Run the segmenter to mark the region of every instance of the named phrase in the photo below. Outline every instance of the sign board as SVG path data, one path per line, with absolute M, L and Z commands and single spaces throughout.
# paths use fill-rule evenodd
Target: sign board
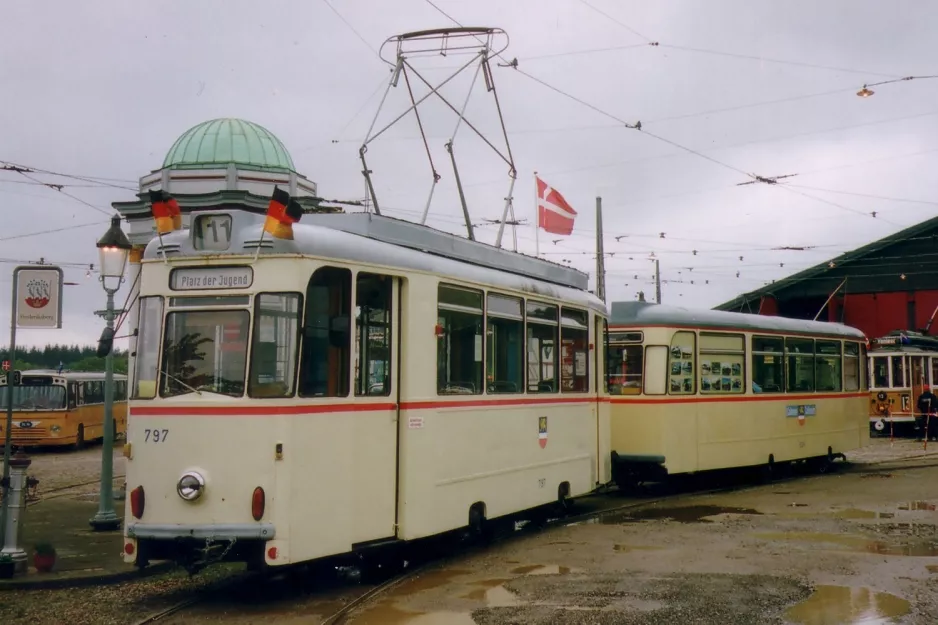
M 172 271 L 170 281 L 170 288 L 174 290 L 205 290 L 238 289 L 249 288 L 253 282 L 253 268 L 246 266 L 241 267 L 207 267 L 176 269 Z
M 61 268 L 52 266 L 41 266 L 37 267 L 19 267 L 14 270 L 14 280 L 16 292 L 15 311 L 16 327 L 21 328 L 40 329 L 61 328 L 62 298 L 63 281 Z
M 4 360 L 2 363 L 2 370 L 5 371 L 9 371 L 11 366 L 9 360 Z

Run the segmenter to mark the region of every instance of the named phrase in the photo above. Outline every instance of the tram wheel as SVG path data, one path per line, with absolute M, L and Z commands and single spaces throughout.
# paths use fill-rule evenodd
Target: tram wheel
M 468 518 L 468 531 L 470 540 L 480 542 L 485 542 L 488 532 L 488 525 L 485 512 L 485 504 L 481 502 L 477 502 L 470 507 Z
M 569 514 L 572 510 L 574 506 L 574 502 L 570 495 L 570 486 L 569 482 L 562 482 L 558 487 L 558 507 L 561 514 Z

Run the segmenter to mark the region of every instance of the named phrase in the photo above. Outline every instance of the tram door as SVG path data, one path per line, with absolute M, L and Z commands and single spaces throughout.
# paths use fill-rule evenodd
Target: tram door
M 916 404 L 919 396 L 921 395 L 927 382 L 928 371 L 925 367 L 926 363 L 926 358 L 921 356 L 911 356 L 911 378 L 910 383 L 912 391 L 912 395 L 910 399 L 910 411 L 914 414 L 917 410 Z
M 355 296 L 355 395 L 360 404 L 374 404 L 373 410 L 364 410 L 358 413 L 364 424 L 357 454 L 368 468 L 356 476 L 363 482 L 353 487 L 360 493 L 358 509 L 368 517 L 369 534 L 381 537 L 393 537 L 396 529 L 399 392 L 398 351 L 400 347 L 400 281 L 390 276 L 372 273 L 360 272 L 356 275 Z

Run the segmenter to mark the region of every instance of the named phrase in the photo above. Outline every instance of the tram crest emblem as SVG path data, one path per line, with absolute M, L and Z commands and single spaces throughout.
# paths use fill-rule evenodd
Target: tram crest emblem
M 548 438 L 547 427 L 547 416 L 539 417 L 538 430 L 538 441 L 541 448 L 546 448 Z

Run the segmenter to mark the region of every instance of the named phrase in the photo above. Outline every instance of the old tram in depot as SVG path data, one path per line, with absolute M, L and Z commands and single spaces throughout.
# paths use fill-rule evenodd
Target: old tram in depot
M 393 545 L 466 527 L 477 532 L 489 520 L 589 493 L 610 479 L 609 427 L 602 374 L 602 332 L 606 318 L 605 304 L 588 291 L 585 273 L 420 226 L 368 213 L 303 215 L 289 239 L 263 236 L 265 216 L 241 210 L 206 210 L 193 213 L 190 227 L 150 241 L 141 264 L 138 337 L 130 389 L 124 560 L 143 566 L 151 560 L 172 559 L 193 569 L 222 558 L 272 567 Z
M 639 302 L 612 303 L 608 337 L 612 473 L 620 488 L 672 475 L 731 468 L 808 461 L 823 471 L 834 458 L 868 444 L 865 337 L 859 330 L 838 324 L 668 306 Z
M 881 434 L 907 435 L 920 427 L 923 414 L 916 404 L 927 386 L 933 390 L 938 381 L 938 338 L 911 331 L 895 331 L 885 336 L 873 338 L 869 355 L 870 394 L 869 399 L 869 419 L 871 430 Z

